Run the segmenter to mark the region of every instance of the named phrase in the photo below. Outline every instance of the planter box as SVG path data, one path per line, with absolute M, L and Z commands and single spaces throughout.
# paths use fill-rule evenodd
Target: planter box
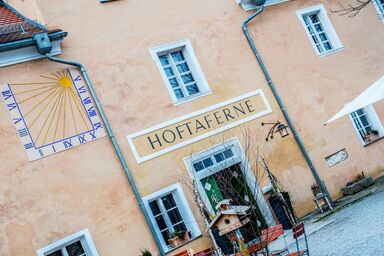
M 361 191 L 362 190 L 369 187 L 373 184 L 373 180 L 372 177 L 368 177 L 364 179 L 345 187 L 341 189 L 344 196 L 351 195 Z

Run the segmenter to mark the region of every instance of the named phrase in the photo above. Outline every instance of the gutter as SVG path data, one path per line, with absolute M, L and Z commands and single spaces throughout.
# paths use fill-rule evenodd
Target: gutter
M 262 12 L 263 13 L 265 0 L 264 1 L 260 1 L 261 5 L 260 5 L 258 10 L 243 21 L 242 26 L 243 31 L 254 54 L 263 72 L 268 84 L 272 91 L 274 96 L 277 101 L 280 108 L 287 122 L 302 153 L 315 179 L 317 183 L 320 187 L 322 191 L 327 197 L 331 205 L 333 204 L 332 200 L 326 187 L 321 179 L 318 174 L 314 166 L 312 161 L 309 156 L 305 147 L 283 103 L 277 91 L 270 75 L 257 49 L 249 32 L 247 28 L 247 24 L 251 21 Z
M 18 49 L 27 47 L 34 46 L 36 45 L 36 41 L 31 37 L 32 38 L 28 38 L 10 42 L 2 43 L 0 43 L 0 52 L 3 52 Z M 59 31 L 57 32 L 49 33 L 48 36 L 51 42 L 54 41 L 56 41 L 64 39 L 64 37 L 66 37 L 68 33 L 63 31 Z
M 125 173 L 134 193 L 136 199 L 141 209 L 152 234 L 160 252 L 161 256 L 165 256 L 161 243 L 157 235 L 148 213 L 146 209 L 143 201 L 138 191 L 137 187 L 135 183 L 132 175 L 129 170 L 127 163 L 124 157 L 109 123 L 96 93 L 85 68 L 81 63 L 62 59 L 53 57 L 48 53 L 44 56 L 51 61 L 73 66 L 80 68 L 89 89 L 91 95 L 94 100 L 97 109 L 105 126 L 108 135 L 112 143 L 116 153 L 123 168 Z

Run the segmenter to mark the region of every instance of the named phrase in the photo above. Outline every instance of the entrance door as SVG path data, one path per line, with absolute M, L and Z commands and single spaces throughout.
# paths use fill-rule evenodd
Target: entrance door
M 241 232 L 246 242 L 250 242 L 259 236 L 260 229 L 267 228 L 266 222 L 262 214 L 243 173 L 241 169 L 240 163 L 230 166 L 207 177 L 201 180 L 204 189 L 212 207 L 216 211 L 215 207 L 222 199 L 231 199 L 233 205 L 245 205 L 251 207 L 249 218 L 250 222 L 241 228 Z

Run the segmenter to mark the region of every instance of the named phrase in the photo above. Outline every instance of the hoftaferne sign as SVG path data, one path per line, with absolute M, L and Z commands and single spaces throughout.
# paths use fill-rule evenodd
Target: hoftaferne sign
M 127 136 L 128 141 L 138 163 L 140 163 L 172 151 L 205 138 L 234 127 L 272 112 L 271 108 L 262 90 L 260 89 L 220 103 L 175 119 L 138 132 L 131 135 Z

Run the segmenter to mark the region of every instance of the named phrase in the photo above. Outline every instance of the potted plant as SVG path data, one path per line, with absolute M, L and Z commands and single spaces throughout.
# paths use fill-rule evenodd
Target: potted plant
M 377 130 L 370 130 L 372 131 L 368 131 L 365 137 L 365 141 L 367 142 L 371 142 L 377 139 L 379 134 Z
M 362 190 L 369 187 L 373 184 L 373 180 L 372 177 L 366 177 L 363 171 L 362 173 L 357 175 L 352 181 L 348 182 L 344 188 L 342 188 L 342 192 L 344 196 L 351 195 L 361 191 Z
M 141 253 L 140 256 L 152 256 L 151 252 L 147 249 L 140 249 Z
M 175 231 L 170 233 L 169 236 L 168 242 L 169 242 L 172 248 L 174 248 L 179 246 L 183 244 L 189 240 L 190 240 L 190 231 L 189 231 L 183 230 L 185 231 Z

